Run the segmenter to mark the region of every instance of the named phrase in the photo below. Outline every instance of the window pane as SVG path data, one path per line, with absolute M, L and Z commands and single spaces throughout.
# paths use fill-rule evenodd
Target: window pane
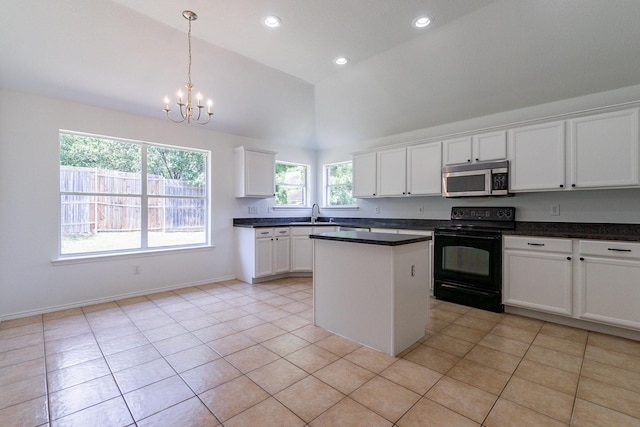
M 61 195 L 61 254 L 122 250 L 140 248 L 141 244 L 140 226 L 141 222 L 140 197 L 89 196 Z
M 205 233 L 206 211 L 206 200 L 197 198 L 149 198 L 148 217 L 148 243 L 149 247 L 169 246 L 195 244 L 203 244 L 207 241 Z
M 149 146 L 147 152 L 147 191 L 149 195 L 165 195 L 198 196 L 202 197 L 206 196 L 206 154 L 201 152 L 154 146 Z
M 356 203 L 352 196 L 352 185 L 344 185 L 340 186 L 329 187 L 328 202 L 330 206 L 342 206 L 355 205 Z
M 307 165 L 282 163 L 276 162 L 276 205 L 283 206 L 305 206 L 307 202 L 306 199 L 307 190 L 306 185 L 307 169 Z
M 352 178 L 352 165 L 351 161 L 346 163 L 343 163 L 331 165 L 328 166 L 328 185 L 347 184 L 351 184 Z
M 140 194 L 141 145 L 106 139 L 80 135 L 60 133 L 60 192 L 82 192 L 128 194 Z
M 276 205 L 295 206 L 305 206 L 305 191 L 304 187 L 292 186 L 276 185 Z

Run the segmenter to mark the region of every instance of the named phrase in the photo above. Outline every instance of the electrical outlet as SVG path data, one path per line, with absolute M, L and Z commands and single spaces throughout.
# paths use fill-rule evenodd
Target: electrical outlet
M 424 205 L 422 205 L 418 207 L 418 213 L 423 214 L 424 214 Z
M 249 206 L 248 209 L 248 213 L 251 214 L 257 214 L 258 212 L 258 210 L 256 206 Z
M 375 213 L 378 214 L 380 213 L 380 208 L 381 207 L 377 206 L 375 208 Z
M 560 205 L 552 205 L 550 210 L 550 214 L 553 216 L 559 216 L 560 214 Z

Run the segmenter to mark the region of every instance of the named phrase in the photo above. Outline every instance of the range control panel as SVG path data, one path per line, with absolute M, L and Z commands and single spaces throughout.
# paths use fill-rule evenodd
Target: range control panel
M 451 220 L 494 221 L 515 221 L 515 207 L 484 207 L 480 208 L 458 207 L 453 207 L 451 211 Z

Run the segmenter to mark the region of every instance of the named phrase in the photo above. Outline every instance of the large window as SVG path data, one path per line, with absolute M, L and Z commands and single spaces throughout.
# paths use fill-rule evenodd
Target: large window
M 355 206 L 356 202 L 352 195 L 352 161 L 338 163 L 325 165 L 325 175 L 324 179 L 325 185 L 325 206 L 330 207 L 351 206 Z
M 308 165 L 280 162 L 276 162 L 276 206 L 307 206 L 307 181 Z
M 83 255 L 97 253 L 135 251 L 167 247 L 178 247 L 208 244 L 208 152 L 62 131 L 60 131 L 60 255 Z

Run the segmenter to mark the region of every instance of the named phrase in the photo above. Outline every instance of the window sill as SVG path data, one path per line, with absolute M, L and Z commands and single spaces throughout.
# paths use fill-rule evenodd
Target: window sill
M 327 210 L 357 210 L 360 208 L 357 206 L 324 206 L 320 209 Z
M 50 261 L 55 266 L 110 261 L 139 258 L 144 257 L 150 257 L 160 255 L 183 254 L 185 253 L 207 251 L 215 248 L 215 245 L 203 245 L 201 246 L 196 246 L 180 248 L 171 248 L 151 249 L 143 251 L 122 252 L 107 254 L 74 255 L 66 256 L 61 256 Z
M 307 210 L 312 208 L 309 206 L 271 206 L 270 208 L 273 210 L 301 210 L 305 209 Z

